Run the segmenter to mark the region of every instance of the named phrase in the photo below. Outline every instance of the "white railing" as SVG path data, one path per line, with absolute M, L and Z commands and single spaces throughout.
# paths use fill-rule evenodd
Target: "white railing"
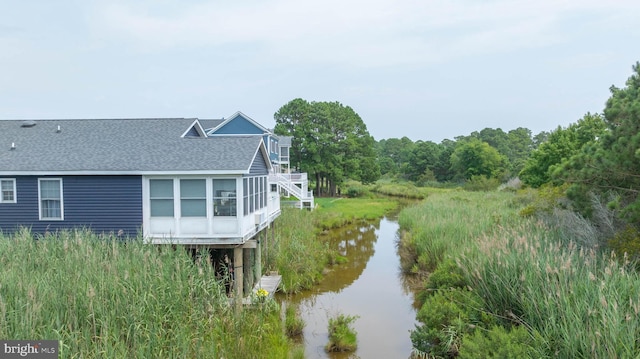
M 313 192 L 308 190 L 308 182 L 306 173 L 297 173 L 289 174 L 278 173 L 270 175 L 269 180 L 273 183 L 277 183 L 280 188 L 285 191 L 293 195 L 302 201 L 308 202 L 313 200 Z

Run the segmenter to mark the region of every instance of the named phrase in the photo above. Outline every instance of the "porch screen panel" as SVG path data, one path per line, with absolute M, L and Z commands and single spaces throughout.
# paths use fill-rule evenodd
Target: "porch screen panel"
M 244 178 L 243 181 L 243 204 L 244 212 L 243 210 L 244 215 L 248 215 L 249 211 L 249 191 L 248 178 Z
M 256 212 L 255 211 L 255 185 L 254 178 L 252 177 L 250 178 L 249 179 L 249 191 L 250 189 L 249 195 L 250 209 L 250 213 Z
M 213 184 L 214 216 L 236 216 L 237 212 L 236 199 L 236 179 L 213 179 L 212 184 Z
M 260 186 L 259 199 L 259 206 L 260 208 L 264 208 L 266 205 L 266 198 L 265 191 L 266 183 L 266 179 L 267 178 L 263 177 L 259 179 Z
M 206 179 L 180 179 L 180 186 L 181 208 L 181 217 L 206 217 Z
M 172 179 L 152 179 L 149 181 L 150 187 L 150 213 L 152 217 L 174 217 L 174 204 L 173 181 Z

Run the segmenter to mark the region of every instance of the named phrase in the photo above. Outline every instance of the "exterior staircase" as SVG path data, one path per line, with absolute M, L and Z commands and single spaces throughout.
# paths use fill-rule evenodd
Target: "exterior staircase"
M 294 204 L 299 208 L 303 208 L 314 209 L 314 201 L 313 192 L 308 190 L 308 182 L 307 173 L 277 173 L 270 175 L 270 183 L 277 183 L 278 186 L 282 194 L 286 197 L 294 196 L 299 200 Z

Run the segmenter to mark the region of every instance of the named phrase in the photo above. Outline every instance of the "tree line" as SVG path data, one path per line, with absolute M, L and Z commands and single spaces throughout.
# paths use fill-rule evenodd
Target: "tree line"
M 340 186 L 349 178 L 370 184 L 381 178 L 408 180 L 420 185 L 451 183 L 457 184 L 477 178 L 493 179 L 499 182 L 518 177 L 525 186 L 535 188 L 558 187 L 570 202 L 568 206 L 586 217 L 593 216 L 595 197 L 610 210 L 616 212 L 616 220 L 635 228 L 640 218 L 640 63 L 636 63 L 624 88 L 610 87 L 611 95 L 601 113 L 588 113 L 576 122 L 549 132 L 544 131 L 534 135 L 529 129 L 520 127 L 506 132 L 501 129 L 486 128 L 439 143 L 419 140 L 415 142 L 406 137 L 376 140 L 368 133 L 365 123 L 353 109 L 338 102 L 311 102 L 301 99 L 294 99 L 276 112 L 276 134 L 293 136 L 291 160 L 294 168 L 311 174 L 318 195 L 336 195 Z

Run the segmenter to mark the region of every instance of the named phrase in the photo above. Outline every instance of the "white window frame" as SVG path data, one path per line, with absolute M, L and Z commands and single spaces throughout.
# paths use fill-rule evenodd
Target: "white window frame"
M 63 179 L 61 178 L 38 178 L 38 204 L 39 220 L 54 221 L 60 221 L 64 220 L 64 208 Z M 60 217 L 43 217 L 42 207 L 41 184 L 42 181 L 58 181 L 60 188 L 60 199 L 59 197 L 60 205 Z
M 176 206 L 175 199 L 177 191 L 176 186 L 178 186 L 174 178 L 148 178 L 147 181 L 148 186 L 146 190 L 147 199 L 147 203 L 149 203 L 149 217 L 154 218 L 175 218 L 176 214 Z M 155 180 L 163 180 L 170 181 L 171 183 L 172 192 L 171 197 L 162 197 L 164 196 L 156 197 L 151 197 L 151 182 Z M 152 210 L 153 204 L 152 204 L 154 200 L 171 200 L 172 206 L 172 210 L 173 212 L 171 216 L 157 216 L 152 215 Z
M 208 218 L 208 192 L 207 190 L 209 181 L 205 178 L 193 178 L 188 177 L 184 178 L 178 178 L 179 196 L 180 207 L 179 218 Z M 189 197 L 184 195 L 182 189 L 182 181 L 186 180 L 193 180 L 204 181 L 204 188 L 205 190 L 204 197 L 199 196 L 197 197 Z M 191 215 L 184 215 L 183 210 L 183 201 L 194 200 L 204 201 L 204 207 L 205 211 L 204 215 L 197 215 L 199 216 Z
M 14 178 L 0 178 L 0 203 L 17 203 L 16 179 Z M 4 200 L 4 195 L 2 192 L 2 183 L 4 182 L 11 182 L 12 184 L 12 189 L 13 199 L 11 200 Z

